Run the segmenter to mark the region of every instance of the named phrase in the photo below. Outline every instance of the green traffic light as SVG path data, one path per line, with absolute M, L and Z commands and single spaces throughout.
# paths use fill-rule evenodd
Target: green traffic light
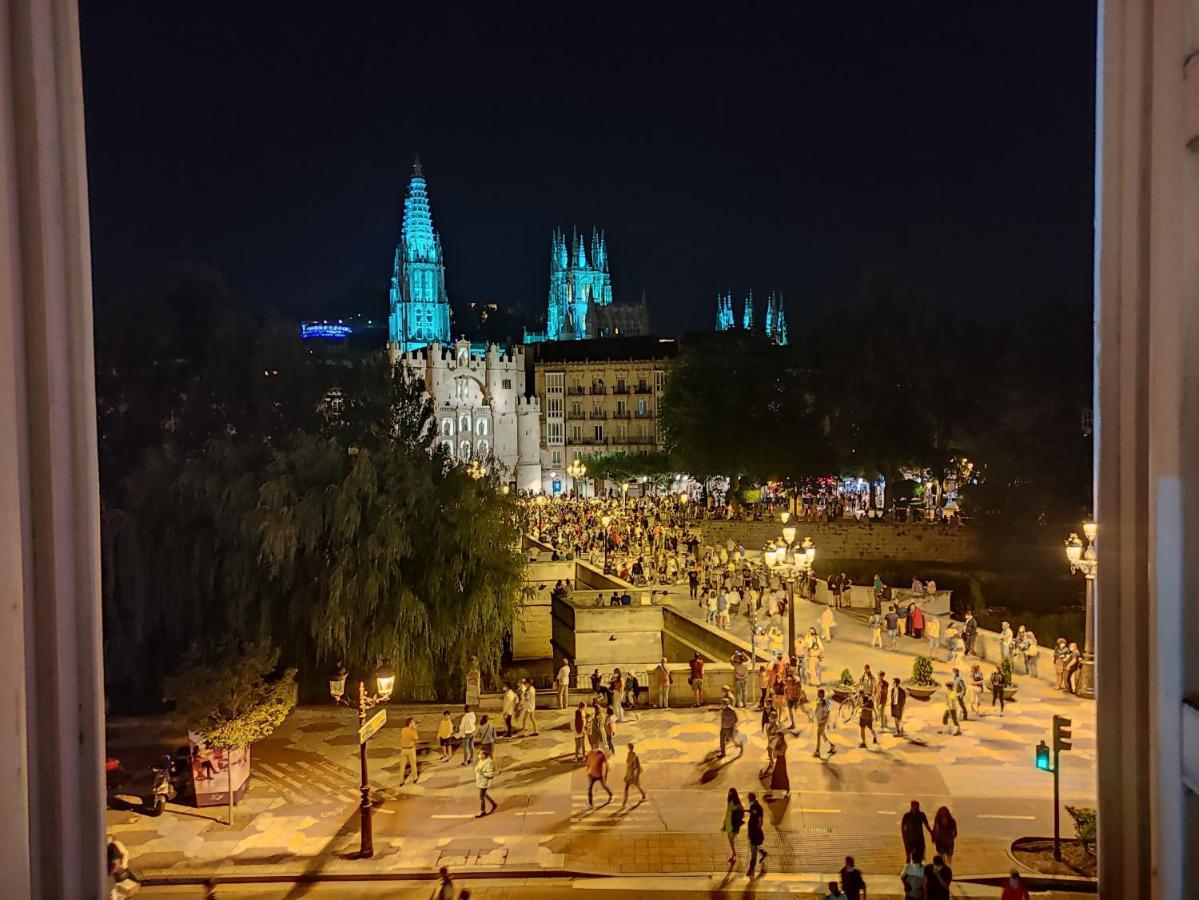
M 1046 771 L 1051 771 L 1049 754 L 1049 748 L 1043 740 L 1035 747 L 1035 762 L 1038 769 Z

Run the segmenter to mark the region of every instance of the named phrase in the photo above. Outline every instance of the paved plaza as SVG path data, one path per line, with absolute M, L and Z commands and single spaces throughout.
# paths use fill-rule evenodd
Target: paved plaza
M 717 759 L 717 707 L 631 711 L 618 733 L 610 780 L 616 802 L 589 810 L 586 774 L 573 760 L 567 713 L 543 707 L 554 699 L 542 691 L 539 734 L 497 744 L 496 813 L 480 820 L 472 768 L 436 761 L 437 753 L 423 757 L 420 780 L 399 785 L 398 744 L 401 717 L 416 714 L 423 737 L 433 737 L 442 706 L 392 708 L 388 724 L 370 743 L 376 857 L 368 862 L 347 858 L 358 848 L 358 773 L 356 719 L 352 711 L 331 706 L 299 708 L 273 738 L 254 747 L 252 783 L 232 829 L 220 823 L 225 808 L 198 809 L 172 804 L 161 818 L 109 810 L 109 829 L 130 848 L 135 868 L 150 877 L 388 873 L 429 873 L 443 864 L 460 873 L 724 876 L 729 868 L 721 825 L 727 788 L 764 792 L 757 775 L 765 759 L 765 738 L 753 709 L 740 712 L 749 741 L 743 755 Z M 890 886 L 904 861 L 897 822 L 911 799 L 918 799 L 930 818 L 940 804 L 951 807 L 961 832 L 953 866 L 958 877 L 1005 872 L 1014 865 L 1007 851 L 1014 837 L 1052 834 L 1051 776 L 1034 768 L 1033 746 L 1048 735 L 1051 715 L 1063 713 L 1074 721 L 1074 750 L 1063 756 L 1062 802 L 1094 806 L 1094 703 L 1062 694 L 1033 679 L 1020 679 L 1019 701 L 1009 705 L 1005 717 L 990 713 L 964 722 L 961 737 L 939 733 L 943 703 L 909 700 L 904 738 L 881 732 L 879 746 L 859 749 L 857 726 L 840 725 L 832 734 L 839 752 L 829 760 L 813 759 L 814 728 L 806 724 L 787 742 L 792 796 L 766 802 L 768 874 L 758 888 L 811 891 L 852 853 L 862 871 Z M 907 677 L 918 643 L 907 639 L 898 652 L 871 649 L 862 619 L 842 610 L 840 631 L 829 646 L 825 680 L 833 680 L 843 667 L 857 674 L 865 664 Z M 161 724 L 124 720 L 110 727 L 110 752 L 131 762 L 181 738 Z M 645 769 L 646 801 L 620 809 L 624 743 L 635 741 Z M 683 590 L 672 590 L 667 602 L 699 615 Z M 796 612 L 805 626 L 821 609 L 801 600 Z M 733 872 L 744 885 L 745 847 Z M 937 676 L 948 675 L 947 665 L 937 662 Z

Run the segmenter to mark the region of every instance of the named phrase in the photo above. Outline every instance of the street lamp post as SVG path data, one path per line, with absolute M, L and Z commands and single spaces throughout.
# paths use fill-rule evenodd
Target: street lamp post
M 538 540 L 540 540 L 544 529 L 544 520 L 543 515 L 544 511 L 544 507 L 547 502 L 547 497 L 543 493 L 538 495 L 536 502 L 538 513 Z
M 806 537 L 797 549 L 795 545 L 797 533 L 795 526 L 789 524 L 789 513 L 784 512 L 781 517 L 784 523 L 780 542 L 772 548 L 768 547 L 764 553 L 768 568 L 776 571 L 788 588 L 788 658 L 795 654 L 796 642 L 795 607 L 795 585 L 799 575 L 805 575 L 811 570 L 815 555 L 815 548 L 810 537 Z
M 601 517 L 601 523 L 604 533 L 604 563 L 603 570 L 605 574 L 608 574 L 609 535 L 610 537 L 609 527 L 611 523 L 611 516 L 606 514 Z
M 1066 541 L 1066 555 L 1072 574 L 1081 573 L 1085 578 L 1084 645 L 1080 672 L 1079 695 L 1090 698 L 1094 698 L 1094 587 L 1098 564 L 1097 553 L 1097 523 L 1087 521 L 1083 527 L 1086 543 L 1073 532 Z
M 373 857 L 373 835 L 371 817 L 371 791 L 368 776 L 367 742 L 370 736 L 367 732 L 366 711 L 388 700 L 393 692 L 396 677 L 394 669 L 385 664 L 378 669 L 375 675 L 377 694 L 367 696 L 364 682 L 359 681 L 356 704 L 345 697 L 345 689 L 348 672 L 339 661 L 329 679 L 329 689 L 334 702 L 356 708 L 358 713 L 361 775 L 360 826 L 360 850 L 356 857 L 365 859 Z
M 576 457 L 568 467 L 567 472 L 574 480 L 576 499 L 581 498 L 580 487 L 580 481 L 586 473 L 587 469 L 586 465 Z
M 477 481 L 484 477 L 486 473 L 486 468 L 477 458 L 471 460 L 465 467 L 466 474 L 474 480 Z

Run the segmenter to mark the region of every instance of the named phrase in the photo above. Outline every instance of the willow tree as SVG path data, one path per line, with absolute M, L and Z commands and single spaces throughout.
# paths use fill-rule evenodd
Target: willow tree
M 346 384 L 346 402 L 325 435 L 297 433 L 273 454 L 260 490 L 254 519 L 262 562 L 271 581 L 270 627 L 294 653 L 311 653 L 322 666 L 341 660 L 363 671 L 387 660 L 398 670 L 397 693 L 417 697 L 456 695 L 469 658 L 476 654 L 489 672 L 497 670 L 506 635 L 514 621 L 521 582 L 521 563 L 511 526 L 516 501 L 500 493 L 494 481 L 472 481 L 434 446 L 431 416 L 419 382 L 383 364 L 364 365 Z

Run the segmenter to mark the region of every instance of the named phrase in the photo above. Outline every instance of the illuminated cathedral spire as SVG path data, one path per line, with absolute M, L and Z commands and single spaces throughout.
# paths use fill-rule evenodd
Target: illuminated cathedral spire
M 726 331 L 731 330 L 734 326 L 734 316 L 732 304 L 732 296 L 730 292 L 722 295 L 718 294 L 717 298 L 716 331 Z
M 438 341 L 448 343 L 450 339 L 449 306 L 445 288 L 443 259 L 440 238 L 433 226 L 426 183 L 420 161 L 416 157 L 405 201 L 400 243 L 396 248 L 390 290 L 389 337 L 402 353 Z
M 545 339 L 552 340 L 584 339 L 592 336 L 588 329 L 589 310 L 593 307 L 606 307 L 612 303 L 612 287 L 608 267 L 606 240 L 602 232 L 594 229 L 588 242 L 574 228 L 568 251 L 563 233 L 555 229 L 551 239 L 551 263 L 549 294 L 547 308 Z
M 772 292 L 768 298 L 765 323 L 765 332 L 770 341 L 779 346 L 785 346 L 788 342 L 788 335 L 782 293 L 777 295 Z

